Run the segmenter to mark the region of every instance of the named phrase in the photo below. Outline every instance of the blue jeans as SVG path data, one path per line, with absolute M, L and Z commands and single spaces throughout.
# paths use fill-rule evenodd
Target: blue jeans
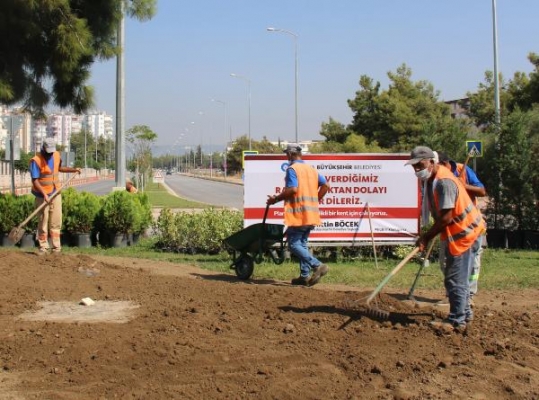
M 453 256 L 446 247 L 446 263 L 444 284 L 449 297 L 450 309 L 448 320 L 455 324 L 464 324 L 466 320 L 473 318 L 473 313 L 469 301 L 469 277 L 474 265 L 474 259 L 481 245 L 481 240 L 476 240 L 472 246 L 463 253 L 457 256 Z
M 310 276 L 312 268 L 317 268 L 321 263 L 320 261 L 311 255 L 308 249 L 308 240 L 311 230 L 315 227 L 311 226 L 302 226 L 298 227 L 288 227 L 286 233 L 289 250 L 299 259 L 301 277 L 307 278 Z

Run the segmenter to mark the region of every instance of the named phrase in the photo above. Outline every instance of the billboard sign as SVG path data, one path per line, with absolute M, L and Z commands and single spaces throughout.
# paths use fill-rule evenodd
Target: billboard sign
M 414 243 L 419 233 L 420 199 L 419 183 L 410 167 L 404 165 L 409 158 L 408 154 L 314 154 L 302 156 L 303 160 L 314 167 L 327 179 L 330 189 L 320 204 L 322 225 L 313 230 L 310 236 L 310 241 L 327 242 L 371 242 L 371 234 L 378 243 Z M 262 222 L 267 196 L 280 193 L 284 185 L 285 172 L 288 167 L 288 161 L 284 155 L 245 155 L 244 189 L 244 226 Z M 270 206 L 267 218 L 267 223 L 284 223 L 283 202 Z

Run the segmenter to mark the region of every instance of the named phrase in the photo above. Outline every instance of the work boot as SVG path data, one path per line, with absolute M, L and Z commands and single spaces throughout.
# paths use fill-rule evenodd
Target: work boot
M 320 280 L 321 278 L 327 274 L 329 270 L 328 266 L 324 264 L 320 264 L 317 268 L 313 268 L 313 273 L 309 281 L 309 286 L 313 286 L 317 284 Z
M 298 278 L 294 278 L 291 280 L 291 284 L 293 285 L 304 286 L 309 286 L 309 277 L 305 277 L 299 276 Z
M 464 323 L 460 324 L 447 320 L 441 321 L 431 321 L 429 325 L 436 331 L 439 333 L 446 334 L 454 332 L 459 333 L 465 333 L 468 326 Z
M 48 254 L 49 253 L 49 249 L 45 248 L 39 248 L 36 254 L 39 256 L 43 256 Z

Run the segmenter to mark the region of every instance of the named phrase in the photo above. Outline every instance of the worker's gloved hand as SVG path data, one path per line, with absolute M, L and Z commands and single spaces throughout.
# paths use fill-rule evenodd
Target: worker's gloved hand
M 424 236 L 420 236 L 416 241 L 416 245 L 419 249 L 420 252 L 423 252 L 427 246 L 428 242 L 425 238 Z
M 272 205 L 276 203 L 277 203 L 277 196 L 273 195 L 268 195 L 268 198 L 266 204 L 268 205 Z

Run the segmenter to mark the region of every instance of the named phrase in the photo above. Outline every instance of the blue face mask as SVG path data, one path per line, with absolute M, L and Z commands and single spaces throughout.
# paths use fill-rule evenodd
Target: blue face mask
M 424 169 L 416 172 L 415 173 L 416 177 L 422 181 L 425 181 L 429 179 L 432 171 L 429 171 L 428 167 Z

